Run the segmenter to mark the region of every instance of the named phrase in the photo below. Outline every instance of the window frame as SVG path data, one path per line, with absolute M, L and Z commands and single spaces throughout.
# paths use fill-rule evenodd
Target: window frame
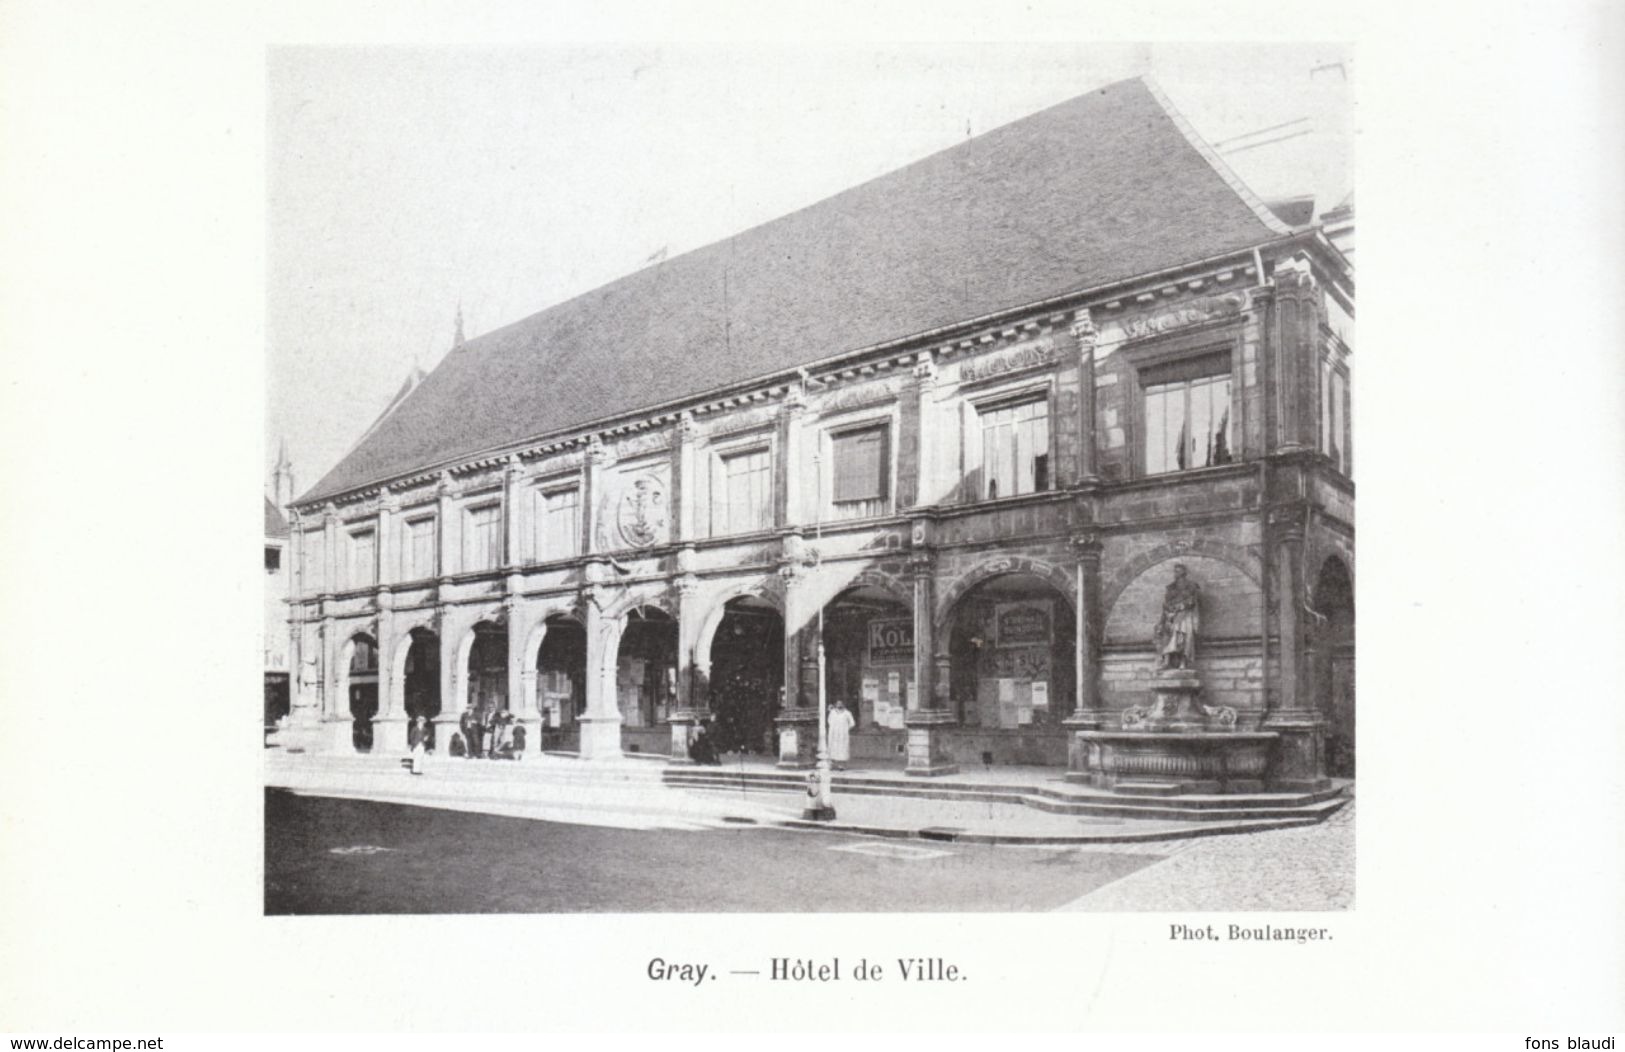
M 478 499 L 465 505 L 462 510 L 461 550 L 462 562 L 460 569 L 466 573 L 489 573 L 500 569 L 502 564 L 503 531 L 504 527 L 503 506 L 499 495 L 488 499 Z M 473 561 L 474 515 L 493 510 L 496 537 L 495 552 L 489 565 L 474 566 Z
M 1029 379 L 1017 387 L 999 390 L 966 400 L 974 416 L 974 434 L 966 437 L 975 443 L 978 451 L 975 472 L 975 489 L 971 495 L 971 503 L 983 503 L 1056 490 L 1056 450 L 1057 436 L 1054 385 L 1048 377 L 1035 386 Z M 1023 492 L 1001 493 L 997 498 L 987 495 L 988 478 L 986 453 L 985 418 L 988 414 L 1014 409 L 1031 404 L 1043 404 L 1046 431 L 1045 456 L 1046 483 L 1044 487 Z
M 819 422 L 819 454 L 824 467 L 820 472 L 818 497 L 826 521 L 853 521 L 886 516 L 894 511 L 897 488 L 897 415 L 894 407 L 889 407 L 883 412 Z M 836 502 L 835 497 L 835 453 L 837 440 L 872 431 L 880 432 L 883 437 L 882 471 L 881 476 L 882 493 L 878 497 Z
M 376 522 L 371 519 L 345 525 L 343 580 L 343 590 L 352 591 L 376 587 L 380 578 L 378 562 L 380 548 Z M 363 537 L 370 541 L 371 551 L 364 579 L 358 572 L 358 556 Z
M 399 575 L 402 582 L 429 580 L 437 576 L 438 566 L 439 525 L 437 513 L 431 508 L 408 509 L 401 514 L 400 553 Z M 414 527 L 429 523 L 429 565 L 426 573 L 414 574 L 413 556 Z
M 1241 463 L 1248 458 L 1247 391 L 1262 389 L 1263 377 L 1251 388 L 1244 385 L 1243 360 L 1244 322 L 1228 318 L 1218 324 L 1210 324 L 1129 341 L 1115 352 L 1124 366 L 1129 387 L 1125 418 L 1131 479 L 1169 478 L 1197 471 L 1220 469 Z M 1230 384 L 1230 458 L 1228 464 L 1150 472 L 1146 457 L 1146 388 L 1179 379 L 1185 382 L 1217 375 L 1228 376 Z M 1228 368 L 1220 372 L 1202 372 L 1199 363 L 1209 359 L 1228 362 Z M 1179 375 L 1188 369 L 1191 375 Z
M 778 518 L 778 480 L 777 447 L 772 436 L 758 433 L 729 442 L 712 446 L 708 460 L 708 478 L 706 482 L 706 530 L 709 537 L 727 537 L 747 535 L 775 529 Z M 759 455 L 766 458 L 767 491 L 764 521 L 750 529 L 735 528 L 731 522 L 718 526 L 718 510 L 725 502 L 726 493 L 717 491 L 719 481 L 726 487 L 726 464 L 739 458 Z
M 584 536 L 584 481 L 579 473 L 571 472 L 542 478 L 531 485 L 531 519 L 529 533 L 530 549 L 527 560 L 532 563 L 549 563 L 577 558 L 585 552 Z M 550 517 L 548 506 L 548 499 L 574 492 L 576 499 L 572 550 L 565 554 L 552 554 L 545 542 L 548 531 L 547 524 Z

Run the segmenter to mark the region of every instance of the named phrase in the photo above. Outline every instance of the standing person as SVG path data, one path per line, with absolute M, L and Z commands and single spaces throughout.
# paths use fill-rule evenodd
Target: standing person
M 408 740 L 410 753 L 410 769 L 412 774 L 421 776 L 424 755 L 427 747 L 427 729 L 426 720 L 422 715 L 418 715 L 413 720 L 409 728 Z
M 855 723 L 854 715 L 844 706 L 844 701 L 838 698 L 828 716 L 828 742 L 831 762 L 836 770 L 845 770 L 850 757 L 850 733 Z
M 472 703 L 467 703 L 462 714 L 459 719 L 459 729 L 463 739 L 467 757 L 472 758 L 479 754 L 479 721 L 473 710 Z

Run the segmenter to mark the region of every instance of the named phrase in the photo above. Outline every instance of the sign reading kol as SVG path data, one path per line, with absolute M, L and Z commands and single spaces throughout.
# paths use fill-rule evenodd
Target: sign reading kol
M 913 623 L 911 619 L 891 620 L 872 620 L 869 624 L 869 660 L 871 665 L 908 665 L 913 661 L 914 641 Z
M 1041 645 L 1047 646 L 1051 641 L 1052 608 L 1048 602 L 1001 603 L 995 607 L 995 645 L 999 647 L 1019 647 Z

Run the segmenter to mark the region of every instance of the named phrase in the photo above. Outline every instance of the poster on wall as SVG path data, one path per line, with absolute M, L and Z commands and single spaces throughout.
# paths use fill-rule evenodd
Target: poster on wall
M 1047 709 L 1049 705 L 1048 685 L 1047 681 L 1034 681 L 1031 685 L 1031 705 L 1033 709 Z
M 994 645 L 1000 648 L 1042 646 L 1048 646 L 1051 642 L 1051 631 L 1053 606 L 1050 600 L 1032 600 L 1028 601 L 995 604 L 994 609 Z
M 868 622 L 868 656 L 870 665 L 907 665 L 912 663 L 914 648 L 913 623 L 911 619 L 879 619 Z
M 901 693 L 901 678 L 900 673 L 893 671 L 888 674 L 887 685 L 887 694 L 889 701 L 893 704 L 898 703 Z

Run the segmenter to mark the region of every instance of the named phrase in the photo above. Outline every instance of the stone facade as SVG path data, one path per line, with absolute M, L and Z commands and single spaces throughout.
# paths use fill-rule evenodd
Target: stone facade
M 1249 252 L 1093 292 L 1031 312 L 836 361 L 809 347 L 818 369 L 645 416 L 295 508 L 292 522 L 294 722 L 328 728 L 331 748 L 352 749 L 357 645 L 377 652 L 373 749 L 403 747 L 409 709 L 436 711 L 437 739 L 447 742 L 465 705 L 489 690 L 536 742 L 576 749 L 586 758 L 665 750 L 681 762 L 694 724 L 714 713 L 712 677 L 746 629 L 783 634 L 765 678 L 729 673 L 755 691 L 776 722 L 781 763 L 805 764 L 816 728 L 819 632 L 852 640 L 826 659 L 860 717 L 855 758 L 900 758 L 922 774 L 988 762 L 1066 764 L 1073 731 L 1114 726 L 1125 709 L 1144 702 L 1154 660 L 1150 632 L 1172 562 L 1183 562 L 1206 597 L 1199 665 L 1210 703 L 1236 709 L 1239 729 L 1280 732 L 1270 779 L 1279 786 L 1315 783 L 1326 774 L 1327 738 L 1352 735 L 1352 675 L 1353 491 L 1346 429 L 1329 443 L 1329 369 L 1346 376 L 1353 350 L 1326 322 L 1328 296 L 1351 318 L 1347 262 L 1312 231 Z M 1177 464 L 1154 434 L 1169 398 L 1207 398 L 1207 450 L 1180 433 Z M 841 501 L 847 451 L 866 440 L 877 495 Z

